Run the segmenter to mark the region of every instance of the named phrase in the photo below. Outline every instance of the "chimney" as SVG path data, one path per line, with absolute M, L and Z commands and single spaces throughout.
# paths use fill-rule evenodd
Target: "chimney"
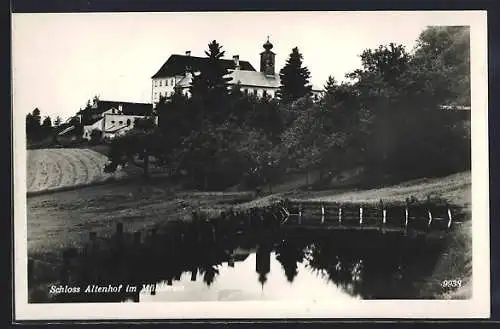
M 186 51 L 185 54 L 187 56 L 191 56 L 191 51 Z
M 234 55 L 233 58 L 235 65 L 235 69 L 239 69 L 240 68 L 239 55 Z

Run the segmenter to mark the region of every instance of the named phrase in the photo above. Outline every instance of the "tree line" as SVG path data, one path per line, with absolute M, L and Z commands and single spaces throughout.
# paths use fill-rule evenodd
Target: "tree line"
M 214 40 L 207 47 L 208 64 L 198 75 L 194 71 L 189 98 L 178 87 L 171 97 L 161 99 L 155 110 L 159 125 L 143 125 L 112 141 L 107 170 L 112 171 L 136 157 L 146 160 L 144 174 L 148 174 L 147 161 L 151 155 L 158 164 L 169 168 L 173 178 L 180 177 L 189 178 L 193 188 L 220 189 L 240 184 L 249 187 L 275 182 L 288 172 L 318 170 L 326 177 L 357 167 L 363 168 L 369 177 L 382 178 L 395 175 L 402 179 L 445 174 L 470 169 L 470 140 L 459 121 L 445 111 L 440 109 L 440 105 L 470 105 L 470 44 L 468 27 L 429 27 L 419 35 L 415 49 L 410 53 L 401 45 L 392 43 L 363 51 L 361 55 L 361 67 L 346 75 L 347 81 L 339 83 L 332 75 L 325 83 L 323 96 L 317 101 L 311 96 L 310 72 L 303 64 L 303 56 L 295 47 L 280 72 L 281 85 L 276 97 L 248 95 L 241 92 L 238 82 L 227 80 L 228 71 L 221 66 L 219 59 L 225 55 L 222 46 Z
M 36 107 L 32 112 L 26 115 L 26 132 L 28 141 L 36 141 L 44 139 L 52 135 L 54 128 L 60 126 L 62 120 L 58 115 L 52 123 L 50 116 L 45 116 L 42 121 L 41 111 Z

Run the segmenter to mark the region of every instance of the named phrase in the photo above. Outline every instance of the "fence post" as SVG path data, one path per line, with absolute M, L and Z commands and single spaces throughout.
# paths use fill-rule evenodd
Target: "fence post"
M 89 238 L 91 247 L 91 251 L 92 253 L 97 251 L 97 244 L 96 237 L 97 239 L 96 232 L 90 232 L 89 234 Z
M 69 254 L 67 250 L 62 251 L 63 265 L 61 273 L 61 281 L 63 284 L 67 284 L 69 280 L 69 271 L 70 263 Z
M 448 231 L 451 227 L 452 223 L 452 217 L 451 208 L 450 210 L 449 205 L 447 210 L 448 214 L 448 218 L 449 218 L 447 226 L 447 229 Z
M 364 207 L 360 206 L 359 211 L 359 225 L 361 226 L 363 223 L 363 208 Z
M 123 241 L 123 223 L 119 222 L 116 225 L 116 240 L 119 248 L 121 249 Z
M 215 242 L 216 240 L 216 228 L 214 222 L 211 222 L 211 229 L 212 241 Z
M 298 211 L 299 209 L 298 223 L 299 225 L 302 224 L 302 204 L 299 204 L 299 208 Z
M 244 224 L 245 229 L 250 229 L 251 227 L 251 214 L 250 210 L 245 210 L 240 212 L 241 216 L 243 216 Z
M 408 211 L 409 213 L 408 206 L 409 208 L 410 199 L 406 198 L 405 216 L 405 229 L 408 229 L 408 220 L 409 216 Z
M 321 223 L 324 224 L 325 220 L 325 208 L 323 203 L 321 206 L 321 212 L 322 214 L 321 219 Z
M 199 216 L 197 211 L 195 210 L 193 210 L 192 213 L 192 220 L 194 223 L 198 223 L 199 221 Z
M 338 216 L 338 223 L 341 224 L 342 222 L 342 207 L 339 203 Z
M 426 202 L 427 206 L 428 218 L 427 229 L 430 229 L 433 218 L 432 217 L 431 208 L 431 204 L 430 195 L 427 196 L 427 200 Z
M 140 245 L 141 241 L 141 232 L 139 231 L 135 231 L 133 237 L 133 244 L 137 251 Z
M 383 214 L 382 223 L 384 226 L 386 223 L 386 211 L 385 206 L 382 199 L 380 199 L 380 206 L 382 210 L 382 216 Z
M 153 246 L 155 246 L 155 245 L 157 241 L 157 230 L 159 230 L 155 227 L 151 229 L 151 238 Z

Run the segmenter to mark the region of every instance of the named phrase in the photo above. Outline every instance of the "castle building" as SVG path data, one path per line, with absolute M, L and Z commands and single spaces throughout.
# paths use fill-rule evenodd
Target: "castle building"
M 260 68 L 258 72 L 248 61 L 240 60 L 239 55 L 234 55 L 232 60 L 226 59 L 220 60 L 223 67 L 229 71 L 228 78 L 231 78 L 229 85 L 239 84 L 242 92 L 260 97 L 267 95 L 274 98 L 280 86 L 280 78 L 278 73 L 276 72 L 275 61 L 276 54 L 272 51 L 273 45 L 268 39 L 263 45 L 264 50 L 260 54 Z M 208 64 L 208 58 L 191 56 L 191 51 L 186 51 L 185 55 L 171 55 L 168 59 L 152 77 L 152 104 L 158 103 L 161 97 L 170 97 L 174 92 L 175 87 L 181 87 L 184 94 L 189 96 L 189 89 L 192 79 L 192 73 L 197 74 L 202 71 L 204 66 Z M 313 88 L 312 92 L 314 97 L 319 97 L 321 90 Z

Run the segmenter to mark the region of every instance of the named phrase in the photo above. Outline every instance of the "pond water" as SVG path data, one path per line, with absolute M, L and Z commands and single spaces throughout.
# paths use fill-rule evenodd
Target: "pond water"
M 391 298 L 419 298 L 419 290 L 431 274 L 442 247 L 441 241 L 430 241 L 424 238 L 411 238 L 400 235 L 392 235 L 361 232 L 309 232 L 299 232 L 295 234 L 286 233 L 266 236 L 247 236 L 231 243 L 210 246 L 206 245 L 197 251 L 197 256 L 193 257 L 181 252 L 178 256 L 184 258 L 184 262 L 172 261 L 170 275 L 166 275 L 165 279 L 143 285 L 138 297 L 138 302 L 168 301 L 302 300 L 383 299 Z
M 198 271 L 195 281 L 191 281 L 192 273 L 183 273 L 179 281 L 170 282 L 166 281 L 159 282 L 156 286 L 156 290 L 153 295 L 147 285 L 140 293 L 140 302 L 157 301 L 226 301 L 249 300 L 314 300 L 354 298 L 319 273 L 311 270 L 303 263 L 297 263 L 297 273 L 292 282 L 288 280 L 281 264 L 276 258 L 276 253 L 257 254 L 255 250 L 238 250 L 245 255 L 244 259 L 235 262 L 233 266 L 225 262 L 216 268 L 218 275 L 209 286 L 204 281 L 204 273 Z
M 446 239 L 429 238 L 426 234 L 413 236 L 400 232 L 388 232 L 356 230 L 334 230 L 288 229 L 281 226 L 252 226 L 245 229 L 205 224 L 196 226 L 189 224 L 177 229 L 173 228 L 138 239 L 115 249 L 100 249 L 96 252 L 90 252 L 68 263 L 64 282 L 74 286 L 80 286 L 82 291 L 90 284 L 98 283 L 102 286 L 121 283 L 135 287 L 134 291 L 111 294 L 71 294 L 54 296 L 55 300 L 61 302 L 154 302 L 176 301 L 297 300 L 392 299 L 431 298 L 420 293 L 432 272 L 445 245 Z

